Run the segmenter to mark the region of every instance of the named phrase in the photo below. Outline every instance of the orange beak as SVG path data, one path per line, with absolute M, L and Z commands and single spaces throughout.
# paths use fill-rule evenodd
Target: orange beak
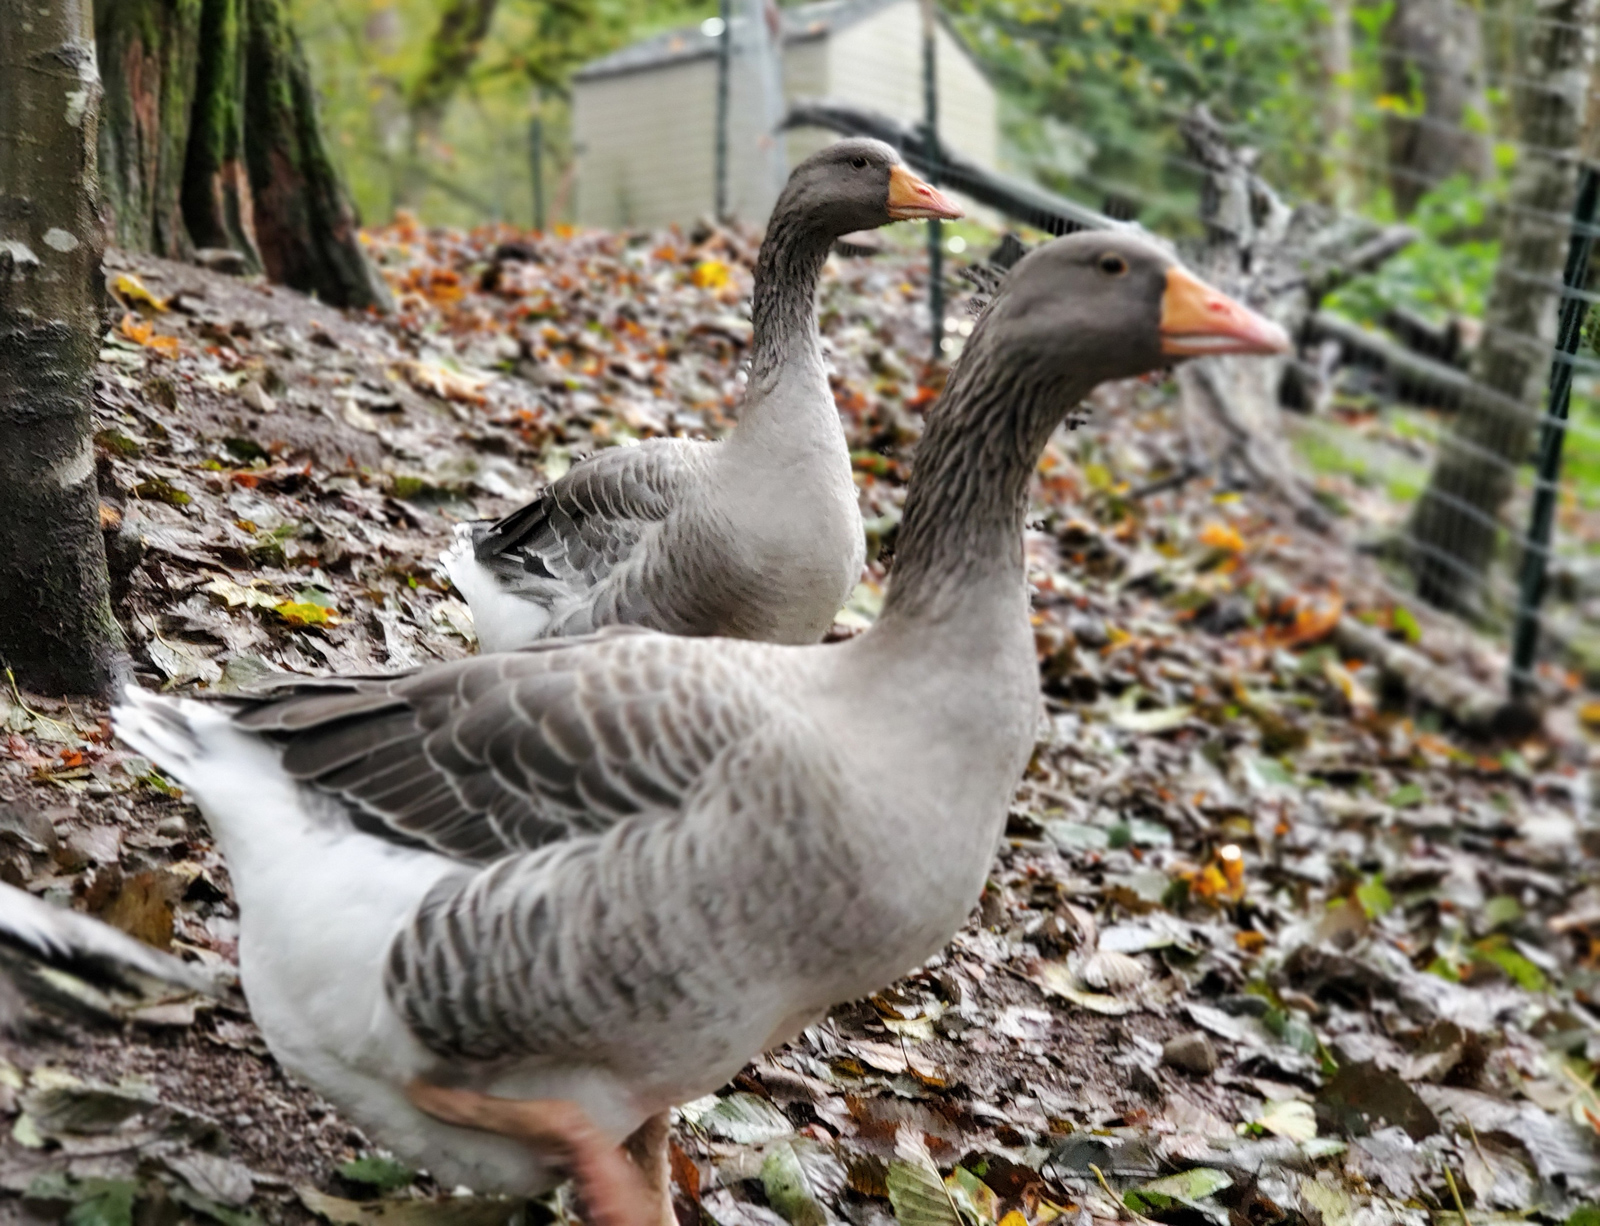
M 962 209 L 936 189 L 922 180 L 903 165 L 895 165 L 890 169 L 887 211 L 892 220 L 929 219 L 957 219 L 963 216 Z
M 1160 331 L 1163 354 L 1177 356 L 1232 354 L 1274 354 L 1289 351 L 1291 341 L 1283 328 L 1228 296 L 1212 288 L 1179 265 L 1168 270 L 1162 302 Z

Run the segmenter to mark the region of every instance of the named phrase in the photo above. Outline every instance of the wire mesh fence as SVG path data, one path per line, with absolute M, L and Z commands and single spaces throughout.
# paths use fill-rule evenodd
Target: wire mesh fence
M 630 229 L 727 217 L 762 223 L 789 166 L 836 133 L 867 133 L 891 141 L 925 177 L 977 204 L 982 217 L 1029 237 L 1132 222 L 1212 257 L 1232 234 L 1235 277 L 1291 323 L 1300 347 L 1269 407 L 1299 481 L 1333 521 L 1341 547 L 1376 552 L 1400 599 L 1431 603 L 1477 623 L 1506 644 L 1510 687 L 1526 696 L 1553 670 L 1600 679 L 1600 360 L 1586 316 L 1600 297 L 1588 264 L 1594 224 L 1594 39 L 1600 0 L 1287 0 L 1269 5 L 1221 0 L 1062 0 L 1048 7 L 1012 0 L 822 0 L 780 7 L 769 0 L 722 0 L 716 14 L 641 39 L 577 69 L 564 92 L 538 91 L 528 124 L 496 159 L 496 173 L 526 198 L 496 186 L 497 216 Z M 942 299 L 957 270 L 937 226 L 930 226 L 930 352 L 943 358 L 953 328 Z M 1211 145 L 1194 137 L 1196 102 L 1208 103 Z
M 1473 18 L 1497 30 L 1498 57 L 1469 64 L 1398 46 L 1379 24 L 1363 27 L 1354 55 L 1368 70 L 1348 72 L 1339 139 L 1309 139 L 1249 112 L 1215 126 L 1266 181 L 1282 177 L 1282 197 L 1328 215 L 1365 214 L 1375 233 L 1407 223 L 1414 232 L 1373 269 L 1345 270 L 1312 243 L 1291 255 L 1311 299 L 1296 321 L 1300 347 L 1298 393 L 1284 396 L 1283 421 L 1298 477 L 1341 522 L 1340 540 L 1378 553 L 1398 597 L 1431 604 L 1477 623 L 1507 646 L 1507 687 L 1521 698 L 1574 676 L 1600 684 L 1600 364 L 1588 311 L 1600 299 L 1590 267 L 1600 180 L 1586 154 L 1592 135 L 1594 31 L 1589 21 L 1561 18 L 1568 11 L 1592 17 L 1594 5 L 1542 2 L 1525 10 L 1488 6 Z M 1143 177 L 1133 178 L 1086 165 L 1055 177 L 1056 206 L 1031 207 L 1024 190 L 1006 210 L 1016 219 L 1055 233 L 1126 216 L 1179 238 L 1217 238 L 1206 195 L 1218 192 L 1218 167 L 1182 137 L 1192 109 L 1177 99 L 1145 111 Z M 1194 71 L 1192 48 L 1224 36 L 1203 17 L 1217 6 L 1189 6 L 1199 11 L 1141 47 L 1140 69 L 1148 77 Z M 1465 74 L 1484 105 L 1450 117 L 1431 113 L 1418 90 L 1396 95 L 1395 86 L 1428 74 Z M 1126 82 L 1127 62 L 1104 56 L 1078 64 L 1074 97 Z M 973 172 L 953 149 L 945 154 L 944 183 L 980 198 L 996 177 Z M 1399 158 L 1402 148 L 1451 142 L 1469 152 L 1444 169 Z M 1222 68 L 1196 85 L 1224 97 L 1245 69 Z

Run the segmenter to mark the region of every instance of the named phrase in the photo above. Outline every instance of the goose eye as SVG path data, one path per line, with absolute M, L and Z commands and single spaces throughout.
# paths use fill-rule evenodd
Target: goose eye
M 1106 253 L 1099 258 L 1098 265 L 1101 272 L 1109 276 L 1121 276 L 1128 272 L 1128 265 L 1125 259 L 1119 255 L 1112 253 Z
M 868 159 L 863 156 L 858 156 L 851 159 L 851 165 L 857 169 L 865 169 L 868 165 Z

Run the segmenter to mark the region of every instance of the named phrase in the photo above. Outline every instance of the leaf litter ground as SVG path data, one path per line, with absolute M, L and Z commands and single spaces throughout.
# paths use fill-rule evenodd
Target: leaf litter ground
M 1161 479 L 1185 466 L 1185 432 L 1170 382 L 1106 388 L 1043 458 L 1027 544 L 1046 717 L 980 906 L 944 954 L 877 997 L 847 1006 L 675 1118 L 673 1163 L 680 1219 L 732 1226 L 1011 1226 L 1122 1220 L 1319 1223 L 1562 1220 L 1597 1198 L 1600 912 L 1586 734 L 1564 707 L 1530 740 L 1492 744 L 1465 739 L 1327 641 L 1341 615 L 1417 645 L 1445 669 L 1492 684 L 1503 664 L 1491 645 L 1394 603 L 1368 561 L 1302 529 L 1262 496 Z M 506 511 L 590 451 L 664 433 L 714 436 L 730 426 L 740 393 L 754 237 L 744 232 L 553 236 L 425 231 L 405 223 L 366 236 L 400 304 L 393 319 L 348 317 L 289 292 L 141 257 L 115 257 L 109 279 L 121 307 L 104 343 L 95 396 L 102 517 L 119 613 L 144 684 L 226 692 L 267 672 L 395 670 L 472 651 L 471 619 L 434 563 L 456 520 Z M 527 1208 L 443 1188 L 392 1161 L 271 1061 L 237 991 L 217 1001 L 43 968 L 10 951 L 12 1033 L 0 1071 L 0 1214 L 82 1223 L 414 1220 L 483 1223 L 582 1211 L 564 1200 Z M 8 690 L 0 699 L 0 878 L 226 974 L 236 961 L 237 922 L 225 868 L 197 815 L 151 766 L 112 743 L 103 708 Z M 834 635 L 859 633 L 876 615 L 915 442 L 942 375 L 922 362 L 925 265 L 908 249 L 829 264 L 822 293 L 823 328 L 874 556 Z

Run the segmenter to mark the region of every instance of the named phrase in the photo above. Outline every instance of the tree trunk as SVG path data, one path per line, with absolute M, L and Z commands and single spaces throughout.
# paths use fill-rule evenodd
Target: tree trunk
M 1487 170 L 1488 152 L 1485 134 L 1468 129 L 1487 119 L 1487 103 L 1484 91 L 1481 34 L 1477 11 L 1462 0 L 1399 0 L 1383 33 L 1385 88 L 1391 96 L 1421 102 L 1421 114 L 1390 114 L 1385 122 L 1391 190 L 1399 214 L 1408 216 L 1422 195 L 1432 186 L 1461 171 L 1478 178 Z
M 308 70 L 287 16 L 286 0 L 97 0 L 97 46 L 106 92 L 106 122 L 101 135 L 104 198 L 112 232 L 121 246 L 184 259 L 197 248 L 220 247 L 235 250 L 246 268 L 263 268 L 273 278 L 339 306 L 388 306 L 387 291 L 358 246 L 355 216 L 321 137 Z
M 1514 489 L 1517 467 L 1526 459 L 1542 407 L 1568 235 L 1567 216 L 1575 193 L 1576 163 L 1595 48 L 1593 28 L 1600 0 L 1537 0 L 1528 10 L 1526 53 L 1518 67 L 1517 111 L 1522 148 L 1509 193 L 1498 262 L 1485 313 L 1483 338 L 1474 362 L 1474 382 L 1440 447 L 1428 488 L 1412 513 L 1412 564 L 1422 597 L 1435 605 L 1471 615 L 1481 608 L 1499 529 L 1498 517 Z
M 404 206 L 415 207 L 429 183 L 425 165 L 437 140 L 447 108 L 477 59 L 483 38 L 487 35 L 497 7 L 497 0 L 447 0 L 428 46 L 426 64 L 409 90 L 406 99 L 409 124 L 409 159 L 398 179 L 398 199 Z
M 100 101 L 90 0 L 0 0 L 0 190 L 0 657 L 25 686 L 54 693 L 99 693 L 112 681 L 120 651 L 120 633 L 111 613 L 98 509 L 89 404 L 100 331 L 95 290 L 103 239 L 96 208 L 96 139 Z
M 258 247 L 268 276 L 340 306 L 390 308 L 387 288 L 360 248 L 355 213 L 321 136 L 307 62 L 289 21 L 285 0 L 245 0 L 250 16 L 246 37 L 244 133 Z
M 212 0 L 203 7 L 198 35 L 197 69 L 182 189 L 183 214 L 190 238 L 198 248 L 228 248 L 240 253 L 247 268 L 258 271 L 262 264 L 256 242 L 253 199 L 244 153 L 245 115 L 245 70 L 243 30 L 248 0 Z
M 1326 145 L 1326 176 L 1331 204 L 1340 209 L 1350 209 L 1355 196 L 1355 177 L 1353 172 L 1355 116 L 1352 82 L 1354 67 L 1352 40 L 1352 0 L 1328 0 L 1326 22 L 1320 43 L 1324 80 L 1323 128 Z
M 202 0 L 101 0 L 95 6 L 95 40 L 105 92 L 99 136 L 99 162 L 102 187 L 116 244 L 126 249 L 148 251 L 174 259 L 186 257 L 190 245 L 183 221 L 181 199 L 190 111 L 193 98 Z

